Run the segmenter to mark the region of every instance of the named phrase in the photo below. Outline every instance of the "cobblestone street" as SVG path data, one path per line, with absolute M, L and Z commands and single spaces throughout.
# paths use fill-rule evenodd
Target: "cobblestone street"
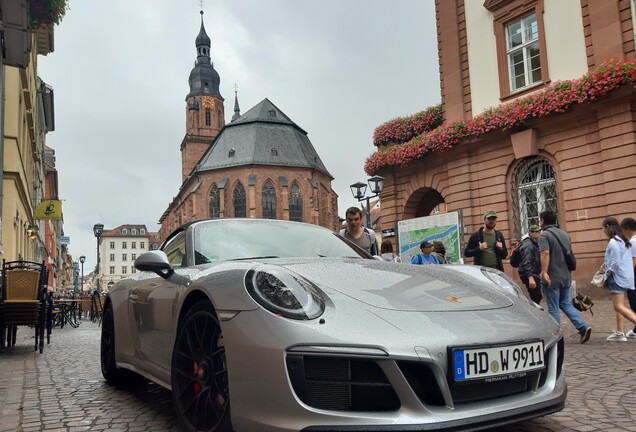
M 124 388 L 115 388 L 106 384 L 101 375 L 99 361 L 99 343 L 100 329 L 97 324 L 84 320 L 78 328 L 54 329 L 50 345 L 45 345 L 43 355 L 33 351 L 31 329 L 21 327 L 18 332 L 18 344 L 0 355 L 0 431 L 123 431 L 138 432 L 183 431 L 176 419 L 169 392 L 146 381 L 131 384 Z M 565 366 L 569 392 L 565 410 L 550 416 L 491 430 L 490 432 L 601 431 L 605 432 L 636 431 L 636 420 L 632 412 L 636 404 L 636 340 L 629 340 L 625 343 L 609 343 L 605 339 L 614 325 L 614 314 L 609 301 L 596 301 L 593 317 L 587 311 L 583 316 L 594 329 L 591 339 L 586 345 L 580 345 L 578 334 L 563 316 L 566 346 Z

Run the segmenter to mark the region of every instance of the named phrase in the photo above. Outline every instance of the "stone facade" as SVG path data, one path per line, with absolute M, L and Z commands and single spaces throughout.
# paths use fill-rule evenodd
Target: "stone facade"
M 636 184 L 636 97 L 633 86 L 626 86 L 592 102 L 576 105 L 566 112 L 538 118 L 513 129 L 501 130 L 462 140 L 458 145 L 442 153 L 432 152 L 406 167 L 380 169 L 378 173 L 386 178 L 382 198 L 382 226 L 391 227 L 401 220 L 430 215 L 436 205 L 443 203 L 448 211 L 462 210 L 466 228 L 465 239 L 482 225 L 484 211 L 492 209 L 498 212 L 498 229 L 503 231 L 509 244 L 519 240 L 542 209 L 555 205 L 561 225 L 571 236 L 579 265 L 573 276 L 579 288 L 600 295 L 605 293 L 592 288 L 589 280 L 602 262 L 607 241 L 600 229 L 601 220 L 607 216 L 623 217 L 636 215 L 634 188 Z M 468 29 L 464 0 L 455 0 L 455 9 L 438 0 L 436 4 L 443 109 L 446 121 L 468 121 L 478 114 L 472 108 L 476 100 L 470 89 L 484 84 L 489 77 L 480 77 L 481 70 L 468 67 L 479 62 L 469 59 L 466 37 L 482 30 L 492 32 L 492 28 Z M 556 6 L 571 7 L 575 14 L 559 17 L 563 26 L 581 24 L 584 44 L 566 48 L 580 52 L 591 71 L 610 58 L 634 58 L 633 14 L 629 2 L 620 0 L 597 5 L 592 1 L 561 3 Z M 508 13 L 514 19 L 514 8 L 522 7 L 551 12 L 543 1 L 488 1 L 480 7 L 493 9 L 478 12 L 495 19 L 497 14 Z M 529 183 L 537 192 L 535 204 L 530 205 L 523 173 L 538 166 L 550 173 L 542 177 L 539 171 Z M 550 33 L 550 16 L 544 16 L 547 45 L 554 42 L 554 33 Z M 554 61 L 541 66 L 564 73 L 567 66 Z M 551 197 L 541 196 L 542 180 L 553 184 Z M 550 82 L 540 82 L 531 89 L 535 91 L 545 88 Z M 506 264 L 506 271 L 516 277 L 516 271 Z M 511 97 L 500 95 L 500 102 L 507 102 Z M 527 89 L 512 96 L 528 95 Z M 497 81 L 492 88 L 500 87 Z

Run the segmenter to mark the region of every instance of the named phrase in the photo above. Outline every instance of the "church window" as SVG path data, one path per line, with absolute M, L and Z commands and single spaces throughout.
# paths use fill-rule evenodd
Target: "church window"
M 239 182 L 234 189 L 233 195 L 234 217 L 239 218 L 243 218 L 247 217 L 246 210 L 246 194 L 244 186 Z
M 210 126 L 211 124 L 211 113 L 210 109 L 206 109 L 205 112 L 205 122 L 206 126 Z
M 220 110 L 217 114 L 218 122 L 218 128 L 221 129 L 223 127 L 222 120 L 223 117 L 221 112 Z
M 263 188 L 262 193 L 262 199 L 263 219 L 277 219 L 277 203 L 276 192 L 273 184 L 271 181 L 267 181 Z
M 210 191 L 209 215 L 210 218 L 219 218 L 220 212 L 220 198 L 218 186 L 214 183 Z
M 515 237 L 519 238 L 528 231 L 530 225 L 539 224 L 539 214 L 544 211 L 551 210 L 558 214 L 557 203 L 556 178 L 553 166 L 546 160 L 535 156 L 526 160 L 519 168 L 513 178 L 512 186 L 513 208 L 513 215 L 515 222 Z
M 293 221 L 302 222 L 302 199 L 301 190 L 298 184 L 295 181 L 290 188 L 289 199 L 289 220 Z

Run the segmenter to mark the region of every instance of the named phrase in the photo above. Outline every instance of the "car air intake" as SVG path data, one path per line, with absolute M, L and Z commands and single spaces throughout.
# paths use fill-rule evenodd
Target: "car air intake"
M 287 355 L 287 367 L 294 391 L 302 402 L 312 407 L 326 410 L 347 411 L 394 411 L 400 408 L 400 402 L 391 385 L 382 370 L 376 362 L 371 360 L 318 356 L 296 355 Z

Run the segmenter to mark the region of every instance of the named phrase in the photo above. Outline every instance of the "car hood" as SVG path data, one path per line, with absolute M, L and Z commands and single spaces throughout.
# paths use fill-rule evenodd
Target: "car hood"
M 420 266 L 360 259 L 324 259 L 320 260 L 270 262 L 303 276 L 315 283 L 329 295 L 329 291 L 333 291 L 374 307 L 389 310 L 429 312 L 450 312 L 486 310 L 512 307 L 514 295 L 505 292 L 483 274 L 480 268 L 474 266 L 424 265 Z

